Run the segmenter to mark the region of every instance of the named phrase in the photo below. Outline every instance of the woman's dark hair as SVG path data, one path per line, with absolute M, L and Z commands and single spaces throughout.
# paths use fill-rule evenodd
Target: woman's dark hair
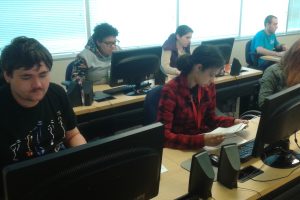
M 224 59 L 219 50 L 219 49 L 214 46 L 202 45 L 200 45 L 193 51 L 192 55 L 186 54 L 178 58 L 177 63 L 177 67 L 181 72 L 181 73 L 186 75 L 192 71 L 193 66 L 197 64 L 201 64 L 202 66 L 202 71 L 204 71 L 209 68 L 218 68 L 223 67 L 225 63 Z
M 300 39 L 298 39 L 285 54 L 281 60 L 281 64 L 285 73 L 286 77 L 286 83 L 288 87 L 295 85 L 299 83 L 300 83 Z
M 103 23 L 98 25 L 94 28 L 94 32 L 92 36 L 92 37 L 95 43 L 97 41 L 101 42 L 107 37 L 112 36 L 117 37 L 118 35 L 118 30 L 109 24 L 107 23 Z
M 39 66 L 41 62 L 44 62 L 48 69 L 51 70 L 53 62 L 52 56 L 51 55 L 47 48 L 43 46 L 40 42 L 33 38 L 28 38 L 23 36 L 13 39 L 9 45 L 5 46 L 1 54 L 1 61 L 0 65 L 1 69 L 0 71 L 5 72 L 9 75 L 12 75 L 13 71 L 21 68 L 30 69 L 37 65 Z
M 181 37 L 187 34 L 188 33 L 193 33 L 193 31 L 189 26 L 185 25 L 181 25 L 177 27 L 175 34 L 180 36 Z

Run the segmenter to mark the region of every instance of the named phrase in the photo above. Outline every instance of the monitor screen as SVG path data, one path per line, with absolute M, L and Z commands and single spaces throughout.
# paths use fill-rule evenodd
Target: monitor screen
M 124 85 L 136 85 L 137 89 L 139 89 L 142 82 L 149 79 L 149 77 L 155 73 L 159 69 L 161 61 L 162 48 L 159 46 L 154 46 L 156 47 L 138 48 L 139 49 L 124 50 L 113 52 L 112 56 L 111 65 L 110 78 L 109 85 L 113 87 L 113 86 Z
M 264 103 L 262 108 L 262 112 L 254 145 L 253 156 L 260 156 L 265 163 L 274 167 L 281 168 L 285 168 L 292 167 L 299 164 L 298 155 L 294 152 L 289 149 L 289 137 L 297 132 L 300 128 L 300 84 L 299 84 L 267 97 Z
M 163 125 L 157 121 L 157 123 L 149 125 L 102 139 L 93 141 L 83 145 L 29 160 L 17 163 L 7 166 L 3 169 L 3 176 L 5 195 L 5 200 L 14 200 L 21 199 L 25 200 L 82 199 L 149 199 L 154 197 L 158 194 L 163 144 Z
M 201 45 L 212 45 L 218 47 L 225 61 L 225 64 L 229 64 L 230 59 L 233 46 L 235 38 L 225 38 L 221 39 L 211 40 L 201 42 Z

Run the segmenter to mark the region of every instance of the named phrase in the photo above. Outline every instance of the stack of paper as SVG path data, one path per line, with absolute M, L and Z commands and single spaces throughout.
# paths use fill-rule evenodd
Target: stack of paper
M 224 135 L 225 137 L 224 141 L 219 145 L 214 147 L 210 147 L 206 146 L 204 148 L 209 151 L 211 150 L 215 150 L 219 148 L 223 145 L 224 145 L 232 143 L 241 144 L 248 141 L 246 139 L 242 137 L 243 133 L 242 129 L 243 130 L 247 125 L 247 124 L 242 123 L 229 127 L 226 128 L 220 127 L 208 133 L 204 133 L 207 134 L 213 134 Z
M 227 128 L 221 127 L 217 128 L 214 130 L 208 133 L 205 134 L 220 134 L 225 136 L 226 137 L 238 132 L 244 129 L 247 125 L 248 124 L 240 123 L 235 125 L 234 125 L 230 127 L 225 127 Z

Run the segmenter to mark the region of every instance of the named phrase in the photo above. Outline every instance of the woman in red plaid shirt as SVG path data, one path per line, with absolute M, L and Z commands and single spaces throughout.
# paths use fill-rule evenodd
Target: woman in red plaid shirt
M 181 74 L 170 81 L 163 87 L 161 94 L 158 111 L 158 121 L 162 122 L 165 126 L 164 135 L 165 133 L 165 146 L 167 147 L 181 149 L 196 149 L 201 148 L 204 146 L 214 146 L 218 145 L 224 140 L 224 136 L 220 135 L 207 135 L 203 133 L 209 132 L 218 127 L 228 127 L 238 123 L 248 123 L 248 120 L 235 119 L 232 117 L 216 116 L 215 112 L 216 106 L 216 93 L 214 81 L 215 75 L 224 65 L 224 60 L 218 49 L 212 46 L 207 46 L 201 45 L 195 49 L 191 55 L 184 55 L 179 58 L 177 62 L 177 67 L 181 72 Z

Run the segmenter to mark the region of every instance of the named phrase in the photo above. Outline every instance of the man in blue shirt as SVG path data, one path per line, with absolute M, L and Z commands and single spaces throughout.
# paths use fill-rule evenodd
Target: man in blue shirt
M 279 56 L 279 57 L 283 56 L 283 55 L 286 50 L 286 45 L 280 44 L 277 39 L 275 33 L 278 27 L 278 18 L 272 15 L 270 15 L 265 18 L 264 24 L 265 28 L 257 33 L 252 40 L 251 45 L 251 53 L 263 55 L 275 56 Z M 264 70 L 274 62 L 267 61 L 259 58 L 258 61 L 258 67 L 263 70 Z M 256 59 L 253 55 L 252 60 Z

